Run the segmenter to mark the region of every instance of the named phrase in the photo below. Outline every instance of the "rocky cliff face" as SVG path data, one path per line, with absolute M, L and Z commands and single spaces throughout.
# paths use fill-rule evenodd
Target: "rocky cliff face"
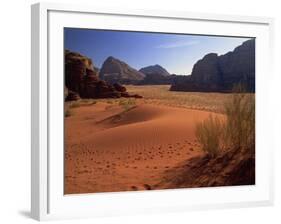
M 220 56 L 216 54 L 212 53 L 205 56 L 194 65 L 192 72 L 192 74 L 184 79 L 179 80 L 175 80 L 173 85 L 171 87 L 170 91 L 195 91 L 210 92 L 214 91 L 223 92 L 231 92 L 236 84 L 241 84 L 245 87 L 248 92 L 255 92 L 255 41 L 256 40 L 252 39 L 245 42 L 241 45 L 234 49 L 234 51 L 228 53 Z
M 145 76 L 144 74 L 132 68 L 127 64 L 111 56 L 106 59 L 101 68 L 99 73 L 99 77 L 103 80 L 107 81 L 107 82 L 112 84 L 116 83 L 127 84 L 135 84 L 144 78 Z
M 141 96 L 131 95 L 126 92 L 126 88 L 121 85 L 112 85 L 101 79 L 97 76 L 97 72 L 94 66 L 92 60 L 78 53 L 65 50 L 65 101 L 77 100 L 81 97 L 82 98 L 115 98 L 122 97 L 139 97 Z

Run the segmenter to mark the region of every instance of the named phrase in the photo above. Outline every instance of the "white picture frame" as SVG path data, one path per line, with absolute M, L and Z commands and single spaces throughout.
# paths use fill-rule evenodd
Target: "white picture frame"
M 266 107 L 271 84 L 270 76 L 272 72 L 271 67 L 273 43 L 273 26 L 274 22 L 272 18 L 209 14 L 184 12 L 114 9 L 99 9 L 93 6 L 87 6 L 41 3 L 32 5 L 32 134 L 31 194 L 31 214 L 34 219 L 42 220 L 106 216 L 143 213 L 182 211 L 188 210 L 271 205 L 273 201 L 273 155 L 271 143 L 272 135 L 269 134 L 271 120 L 270 113 L 271 108 Z M 97 28 L 125 30 L 173 32 L 220 35 L 241 36 L 256 36 L 256 151 L 256 186 L 223 187 L 136 192 L 107 193 L 74 195 L 63 195 L 63 137 L 63 84 L 63 37 L 63 28 L 68 26 L 86 28 Z

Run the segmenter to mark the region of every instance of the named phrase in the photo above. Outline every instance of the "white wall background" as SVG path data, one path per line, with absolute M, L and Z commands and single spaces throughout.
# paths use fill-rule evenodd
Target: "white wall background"
M 35 222 L 29 218 L 30 198 L 30 4 L 37 2 L 29 0 L 8 0 L 1 1 L 0 24 L 0 223 L 30 223 Z M 281 78 L 279 65 L 280 61 L 281 19 L 281 8 L 278 0 L 184 0 L 174 0 L 170 1 L 160 0 L 141 0 L 137 1 L 129 0 L 81 0 L 77 1 L 73 0 L 66 1 L 58 0 L 56 2 L 66 2 L 96 5 L 102 7 L 118 7 L 142 9 L 156 9 L 231 14 L 275 17 L 276 21 L 275 32 L 275 74 L 271 104 L 273 108 L 272 113 L 276 121 L 272 126 L 272 133 L 275 144 L 275 205 L 272 207 L 203 211 L 188 212 L 184 213 L 159 214 L 143 216 L 136 216 L 79 220 L 79 223 L 92 223 L 113 224 L 166 223 L 225 223 L 229 224 L 236 223 L 281 223 L 281 198 L 279 189 L 281 189 L 281 176 L 278 171 L 280 171 L 281 145 L 279 140 L 281 136 L 281 124 L 280 120 L 281 108 L 280 90 Z M 63 221 L 58 223 L 77 223 L 77 219 L 72 221 Z

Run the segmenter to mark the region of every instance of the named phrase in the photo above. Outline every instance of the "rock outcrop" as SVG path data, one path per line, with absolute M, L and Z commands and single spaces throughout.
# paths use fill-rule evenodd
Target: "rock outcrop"
M 232 92 L 234 86 L 241 83 L 247 92 L 255 92 L 255 39 L 252 39 L 245 42 L 241 45 L 235 48 L 234 51 L 228 53 L 220 56 L 214 53 L 207 54 L 193 66 L 192 74 L 189 76 L 185 76 L 187 78 L 175 79 L 170 89 L 172 91 L 186 91 L 193 92 L 191 91 L 210 92 L 216 91 L 219 92 Z
M 101 79 L 97 76 L 97 71 L 93 64 L 92 60 L 78 53 L 65 50 L 65 93 L 67 94 L 65 100 L 68 101 L 77 100 L 81 97 L 82 98 L 108 98 L 131 97 L 142 97 L 140 96 L 131 95 L 126 92 L 126 88 L 119 84 L 112 85 Z
M 102 66 L 102 67 L 99 72 L 99 77 L 103 80 L 111 84 L 117 83 L 124 84 L 136 84 L 146 76 L 144 74 L 131 67 L 127 64 L 126 63 L 111 56 L 105 60 L 105 61 Z
M 69 89 L 68 94 L 65 99 L 65 101 L 75 101 L 80 99 L 79 95 L 77 94 L 79 93 L 74 92 L 70 90 Z

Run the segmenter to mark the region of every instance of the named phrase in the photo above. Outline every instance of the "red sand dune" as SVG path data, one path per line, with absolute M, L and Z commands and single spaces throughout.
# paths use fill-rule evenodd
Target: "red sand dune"
M 161 182 L 161 176 L 166 170 L 177 167 L 181 162 L 187 159 L 201 154 L 200 146 L 197 142 L 195 136 L 195 124 L 205 119 L 211 114 L 208 112 L 163 106 L 148 105 L 144 104 L 136 106 L 124 112 L 122 107 L 100 102 L 91 106 L 83 106 L 73 109 L 74 115 L 66 118 L 65 127 L 65 140 L 66 144 L 65 153 L 65 194 L 80 193 L 109 192 L 135 190 L 152 189 L 155 184 Z

